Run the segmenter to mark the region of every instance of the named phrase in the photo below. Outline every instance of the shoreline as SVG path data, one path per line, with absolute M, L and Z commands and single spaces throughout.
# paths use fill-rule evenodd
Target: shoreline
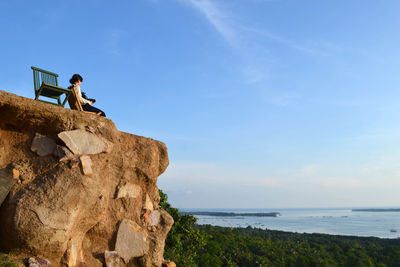
M 400 212 L 400 208 L 367 208 L 363 209 L 365 208 L 362 208 L 358 209 L 352 209 L 352 212 Z
M 249 216 L 250 217 L 276 217 L 281 216 L 281 212 L 262 212 L 258 213 L 258 212 L 250 213 L 246 213 L 226 212 L 222 212 L 202 211 L 192 211 L 194 212 L 187 211 L 189 212 L 184 211 L 186 212 L 180 212 L 183 214 L 205 216 L 227 217 Z

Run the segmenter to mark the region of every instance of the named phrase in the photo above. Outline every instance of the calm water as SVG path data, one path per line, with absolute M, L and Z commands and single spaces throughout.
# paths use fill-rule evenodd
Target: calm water
M 385 238 L 400 238 L 400 212 L 352 212 L 352 208 L 340 208 L 334 209 L 329 209 L 235 209 L 182 209 L 182 211 L 208 211 L 231 212 L 241 213 L 248 212 L 280 212 L 281 216 L 277 217 L 249 217 L 245 216 L 231 217 L 224 217 L 196 215 L 198 224 L 209 224 L 214 226 L 235 227 L 245 227 L 250 226 L 264 229 L 279 230 L 302 233 L 322 233 L 339 235 L 370 236 Z M 392 228 L 398 232 L 391 232 Z

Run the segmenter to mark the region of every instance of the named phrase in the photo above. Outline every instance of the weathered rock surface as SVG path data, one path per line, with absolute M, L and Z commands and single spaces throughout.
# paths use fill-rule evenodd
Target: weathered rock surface
M 63 146 L 57 145 L 53 152 L 53 155 L 61 161 L 67 160 L 72 158 L 73 157 L 73 153 L 67 148 Z
M 106 267 L 121 267 L 122 265 L 121 259 L 118 253 L 119 252 L 113 251 L 105 251 L 105 253 L 104 254 Z
M 142 191 L 140 186 L 135 184 L 128 183 L 124 185 L 120 187 L 119 186 L 117 198 L 136 198 L 140 195 Z
M 12 170 L 14 180 L 15 179 L 19 179 L 20 175 L 20 174 L 19 170 L 15 169 Z M 1 206 L 1 202 L 0 204 Z
M 107 147 L 106 143 L 102 141 L 99 137 L 94 134 L 81 129 L 70 131 L 65 131 L 58 134 L 58 136 L 74 154 L 78 155 L 85 154 L 96 154 L 107 151 Z
M 34 257 L 29 258 L 28 263 L 29 263 L 29 267 L 49 267 L 50 265 L 50 261 L 46 259 L 44 259 L 36 256 Z
M 4 201 L 0 207 L 0 250 L 15 253 L 24 253 L 30 255 L 40 255 L 50 260 L 53 266 L 101 266 L 105 264 L 104 253 L 115 249 L 118 232 L 126 221 L 132 222 L 130 226 L 134 225 L 136 240 L 148 240 L 142 243 L 144 247 L 132 248 L 137 251 L 130 260 L 130 266 L 162 266 L 165 238 L 173 222 L 172 217 L 166 212 L 158 208 L 157 177 L 164 172 L 168 165 L 167 149 L 164 144 L 155 140 L 118 131 L 111 120 L 21 97 L 0 90 L 0 177 L 5 177 Z M 58 156 L 54 156 L 54 146 L 51 153 L 35 154 L 41 149 L 41 145 L 34 145 L 36 152 L 31 150 L 37 132 L 45 140 L 52 140 L 60 146 L 63 142 L 76 156 L 60 162 Z M 160 218 L 156 231 L 151 232 L 141 219 L 143 208 L 160 211 Z M 91 154 L 92 175 L 84 175 L 78 155 Z M 13 169 L 20 171 L 17 179 L 13 178 Z
M 46 156 L 52 154 L 56 146 L 56 144 L 54 140 L 53 139 L 46 136 L 44 136 L 38 133 L 36 133 L 32 143 L 31 148 L 32 151 L 37 153 L 40 156 Z
M 80 158 L 80 159 L 82 166 L 83 173 L 86 175 L 92 175 L 93 173 L 92 167 L 92 163 L 91 158 L 87 155 L 82 155 Z
M 149 254 L 151 259 L 151 263 L 155 265 L 156 266 L 161 266 L 161 265 L 163 261 L 163 253 L 165 244 L 165 240 L 169 231 L 172 226 L 174 222 L 172 216 L 169 215 L 165 210 L 159 209 L 160 215 L 160 221 L 157 227 L 157 231 L 150 234 L 150 252 Z
M 164 261 L 162 265 L 162 267 L 176 267 L 176 264 L 174 262 L 167 260 L 169 261 Z
M 5 168 L 1 169 L 0 170 L 0 205 L 2 204 L 4 200 L 7 196 L 11 189 L 15 181 L 13 175 L 9 169 Z
M 148 236 L 147 232 L 143 229 L 136 223 L 128 219 L 124 219 L 121 223 L 119 227 L 115 248 L 119 255 L 124 259 L 125 263 L 128 263 L 131 259 L 136 257 L 140 257 L 144 255 L 148 252 L 149 248 Z
M 149 220 L 148 225 L 151 226 L 157 226 L 159 224 L 160 220 L 160 211 L 156 210 L 154 211 L 152 211 L 149 216 Z
M 153 202 L 151 200 L 148 194 L 146 194 L 145 202 L 144 204 L 144 208 L 150 210 L 151 212 L 154 208 Z

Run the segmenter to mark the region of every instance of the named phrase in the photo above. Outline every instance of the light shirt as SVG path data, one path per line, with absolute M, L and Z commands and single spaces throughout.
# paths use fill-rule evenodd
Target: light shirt
M 92 103 L 88 100 L 83 98 L 82 95 L 81 90 L 79 85 L 74 84 L 74 86 L 76 90 L 79 100 L 79 103 L 80 101 L 81 105 L 89 104 Z

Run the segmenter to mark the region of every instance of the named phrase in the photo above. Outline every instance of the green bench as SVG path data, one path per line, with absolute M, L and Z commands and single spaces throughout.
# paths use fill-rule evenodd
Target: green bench
M 64 88 L 58 86 L 58 74 L 54 73 L 38 68 L 32 66 L 34 83 L 35 95 L 35 100 L 37 100 L 48 103 L 64 107 L 64 106 L 68 99 L 71 94 L 71 90 Z M 57 100 L 57 103 L 44 100 L 38 97 L 45 97 Z M 61 99 L 64 94 L 65 96 L 64 100 Z

